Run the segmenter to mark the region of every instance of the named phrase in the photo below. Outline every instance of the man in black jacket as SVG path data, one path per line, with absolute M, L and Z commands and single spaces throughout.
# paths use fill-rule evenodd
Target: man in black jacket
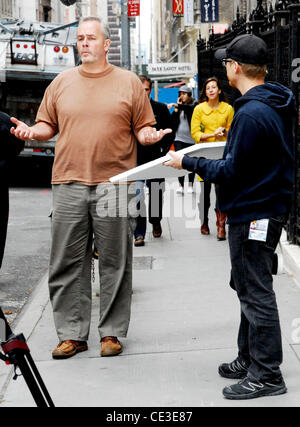
M 149 202 L 148 215 L 150 224 L 153 226 L 153 236 L 158 239 L 162 233 L 161 223 L 163 204 L 163 196 L 165 184 L 165 179 L 153 179 L 145 181 L 149 191 Z M 153 145 L 145 146 L 138 144 L 137 151 L 137 165 L 141 165 L 163 156 L 168 152 L 173 142 L 173 138 L 172 134 L 166 134 L 161 141 Z M 150 98 L 152 83 L 151 79 L 144 75 L 140 75 L 139 77 L 149 98 L 156 121 L 155 129 L 162 129 L 171 128 L 171 116 L 166 105 L 156 101 Z M 137 192 L 139 216 L 137 218 L 137 225 L 134 233 L 135 237 L 135 246 L 144 246 L 144 241 L 146 230 L 147 219 L 146 208 L 144 200 L 144 181 L 137 181 Z
M 231 286 L 237 293 L 241 308 L 241 317 L 238 338 L 238 356 L 232 363 L 224 363 L 219 366 L 219 373 L 222 377 L 243 380 L 238 383 L 224 388 L 223 397 L 234 400 L 279 395 L 287 391 L 280 369 L 282 361 L 282 347 L 279 317 L 275 294 L 273 288 L 272 270 L 274 255 L 290 206 L 294 180 L 293 131 L 293 117 L 295 113 L 295 104 L 292 92 L 278 83 L 264 81 L 266 74 L 267 47 L 264 41 L 257 36 L 248 34 L 236 37 L 227 47 L 216 52 L 216 56 L 225 66 L 230 85 L 238 89 L 242 95 L 235 103 L 235 113 L 222 160 L 197 159 L 170 153 L 173 158 L 167 165 L 197 172 L 202 177 L 220 185 L 219 205 L 222 211 L 227 213 L 229 228 L 229 240 L 231 263 Z
M 19 154 L 24 146 L 24 142 L 18 139 L 10 133 L 11 125 L 10 117 L 7 114 L 0 112 L 0 267 L 1 269 L 6 239 L 8 218 L 9 206 L 8 181 L 8 169 L 9 161 Z

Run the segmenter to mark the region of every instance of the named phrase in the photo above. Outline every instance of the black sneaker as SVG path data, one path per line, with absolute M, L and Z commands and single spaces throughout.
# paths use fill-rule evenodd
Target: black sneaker
M 275 396 L 283 394 L 287 392 L 287 389 L 284 381 L 282 377 L 276 378 L 272 380 L 260 381 L 246 377 L 238 383 L 230 386 L 228 386 L 223 389 L 223 394 L 226 399 L 237 400 L 252 399 L 264 396 Z
M 229 363 L 223 363 L 223 364 L 219 366 L 218 371 L 220 375 L 221 376 L 225 378 L 236 379 L 241 379 L 246 377 L 248 372 L 248 369 L 249 365 L 238 357 L 233 362 Z

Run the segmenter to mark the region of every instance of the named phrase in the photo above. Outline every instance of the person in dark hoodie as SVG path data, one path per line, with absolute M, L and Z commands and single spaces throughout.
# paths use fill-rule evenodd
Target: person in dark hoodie
M 293 118 L 295 111 L 295 102 L 291 91 L 278 83 L 269 82 L 265 83 L 267 52 L 267 47 L 264 41 L 257 36 L 248 34 L 236 37 L 226 48 L 216 51 L 216 58 L 223 61 L 230 85 L 238 89 L 242 95 L 234 104 L 235 112 L 222 160 L 213 160 L 202 158 L 191 158 L 170 152 L 172 159 L 165 165 L 196 172 L 202 177 L 220 185 L 220 193 L 219 202 L 221 211 L 227 213 L 229 228 L 229 241 L 231 264 L 231 287 L 236 290 L 241 306 L 241 318 L 238 339 L 238 356 L 232 363 L 224 363 L 219 366 L 219 373 L 222 377 L 242 380 L 236 384 L 224 388 L 223 393 L 225 398 L 236 400 L 283 394 L 287 389 L 280 370 L 282 359 L 282 344 L 279 317 L 275 294 L 273 288 L 272 267 L 274 254 L 290 207 L 293 185 L 294 168 L 293 147 Z
M 11 126 L 10 117 L 6 114 L 0 111 L 0 268 L 1 268 L 3 259 L 6 240 L 8 219 L 9 207 L 8 178 L 8 171 L 9 161 L 18 155 L 24 146 L 24 142 L 18 139 L 10 133 Z

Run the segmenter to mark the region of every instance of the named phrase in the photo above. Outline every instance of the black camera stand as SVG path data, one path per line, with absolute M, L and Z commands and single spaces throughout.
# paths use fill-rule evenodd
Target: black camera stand
M 0 306 L 0 327 L 2 326 L 5 331 L 5 341 L 1 342 L 2 337 L 0 337 L 0 346 L 2 347 L 3 353 L 0 352 L 0 359 L 4 361 L 8 365 L 13 365 L 15 373 L 13 379 L 16 380 L 18 376 L 23 375 L 25 381 L 38 407 L 54 407 L 54 404 L 41 377 L 37 368 L 30 354 L 30 351 L 23 334 L 14 335 L 7 321 Z M 17 374 L 17 369 L 20 369 L 21 374 Z

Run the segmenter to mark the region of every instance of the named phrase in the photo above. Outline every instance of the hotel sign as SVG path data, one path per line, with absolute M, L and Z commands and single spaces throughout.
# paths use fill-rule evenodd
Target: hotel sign
M 173 76 L 171 75 L 188 76 L 192 77 L 191 76 L 195 75 L 196 71 L 196 67 L 194 63 L 153 63 L 148 65 L 148 71 L 149 75 L 153 76 L 157 75 L 161 76 L 162 75 L 168 75 Z
M 173 0 L 173 16 L 176 17 L 183 17 L 184 15 L 184 0 Z

